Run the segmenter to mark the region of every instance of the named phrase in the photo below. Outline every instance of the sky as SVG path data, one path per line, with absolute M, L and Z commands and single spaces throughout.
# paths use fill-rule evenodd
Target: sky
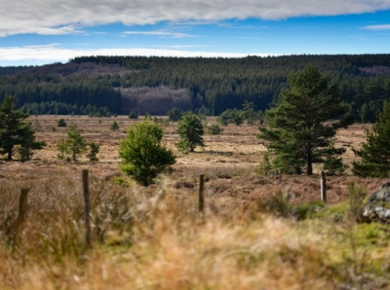
M 39 65 L 57 62 L 67 62 L 76 56 L 105 55 L 171 56 L 184 57 L 244 57 L 248 55 L 266 56 L 270 55 L 390 53 L 390 0 L 216 0 L 68 0 L 64 1 L 50 0 L 0 0 L 0 66 Z

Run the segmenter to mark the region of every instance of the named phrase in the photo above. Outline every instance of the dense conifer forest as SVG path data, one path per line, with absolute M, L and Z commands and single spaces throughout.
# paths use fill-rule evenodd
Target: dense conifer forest
M 131 111 L 141 113 L 166 114 L 171 107 L 179 107 L 186 110 L 190 109 L 196 112 L 200 110 L 210 115 L 218 115 L 229 108 L 241 108 L 245 101 L 252 102 L 261 110 L 267 109 L 272 102 L 277 102 L 280 93 L 287 85 L 287 76 L 309 65 L 317 66 L 321 73 L 329 76 L 331 82 L 338 84 L 340 94 L 345 102 L 349 104 L 349 111 L 357 121 L 370 122 L 375 121 L 375 115 L 382 110 L 383 102 L 390 99 L 390 54 L 366 55 L 305 55 L 270 57 L 216 58 L 130 57 L 112 57 L 100 56 L 75 58 L 66 64 L 56 64 L 37 67 L 0 67 L 0 102 L 8 95 L 15 96 L 16 106 L 32 114 L 90 114 L 94 115 L 127 114 Z

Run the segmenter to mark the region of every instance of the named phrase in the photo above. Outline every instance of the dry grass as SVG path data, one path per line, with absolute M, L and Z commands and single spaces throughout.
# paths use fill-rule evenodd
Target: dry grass
M 174 174 L 169 177 L 161 177 L 157 184 L 144 188 L 130 182 L 130 187 L 115 186 L 115 177 L 119 175 L 117 151 L 118 139 L 124 137 L 123 129 L 132 122 L 126 116 L 114 118 L 122 126 L 120 132 L 108 131 L 113 118 L 66 117 L 68 124 L 74 119 L 88 140 L 101 143 L 100 162 L 92 165 L 85 158 L 76 164 L 55 160 L 55 143 L 65 136 L 66 129 L 51 130 L 59 117 L 38 116 L 40 130 L 37 135 L 49 143 L 49 147 L 38 153 L 32 161 L 24 163 L 14 162 L 1 162 L 0 193 L 0 289 L 355 289 L 388 289 L 388 267 L 385 263 L 390 256 L 389 232 L 380 226 L 370 225 L 350 225 L 345 218 L 347 210 L 344 204 L 348 194 L 347 182 L 351 177 L 328 177 L 328 199 L 333 206 L 328 206 L 310 219 L 298 222 L 293 218 L 281 218 L 270 208 L 260 207 L 273 193 L 280 192 L 291 205 L 319 201 L 319 181 L 317 177 L 283 176 L 280 186 L 276 178 L 255 176 L 253 169 L 261 159 L 262 146 L 255 136 L 257 130 L 256 126 L 228 126 L 222 136 L 206 136 L 205 141 L 207 147 L 189 155 L 179 155 Z M 90 172 L 91 210 L 93 249 L 85 247 L 80 169 L 87 167 Z M 30 187 L 28 213 L 20 235 L 20 243 L 12 250 L 14 225 L 17 215 L 19 193 L 21 187 Z M 201 172 L 206 174 L 206 210 L 203 216 L 197 212 L 198 177 Z M 362 136 L 360 127 L 355 125 L 344 139 L 339 137 L 339 144 L 358 146 Z M 175 124 L 166 128 L 165 140 L 172 149 L 178 137 L 175 132 Z M 379 179 L 355 179 L 357 183 L 367 185 L 369 192 L 384 181 Z
M 86 249 L 84 242 L 84 231 L 82 215 L 81 182 L 78 176 L 64 178 L 61 172 L 53 172 L 44 183 L 5 181 L 1 183 L 0 192 L 2 206 L 0 216 L 2 220 L 0 231 L 1 278 L 0 289 L 205 289 L 342 289 L 341 284 L 355 285 L 363 272 L 369 283 L 378 283 L 387 276 L 376 268 L 366 267 L 359 272 L 354 268 L 359 261 L 372 261 L 380 263 L 390 256 L 388 245 L 368 254 L 363 246 L 354 252 L 350 251 L 344 224 L 314 220 L 299 222 L 289 219 L 282 219 L 260 211 L 255 202 L 250 205 L 244 205 L 232 199 L 208 197 L 206 213 L 202 215 L 197 212 L 197 190 L 185 189 L 174 189 L 171 181 L 165 178 L 160 185 L 143 188 L 134 185 L 124 188 L 98 178 L 91 178 L 93 249 Z M 27 220 L 23 227 L 20 244 L 13 253 L 11 247 L 13 234 L 12 222 L 16 219 L 18 190 L 19 185 L 31 187 Z

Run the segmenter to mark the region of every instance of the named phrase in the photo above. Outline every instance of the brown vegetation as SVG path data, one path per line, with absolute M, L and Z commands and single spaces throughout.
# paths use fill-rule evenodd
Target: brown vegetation
M 100 143 L 99 163 L 90 163 L 85 156 L 76 164 L 57 159 L 56 142 L 65 137 L 67 128 L 55 127 L 60 116 L 31 117 L 39 139 L 47 142 L 48 146 L 36 154 L 33 160 L 26 163 L 1 161 L 0 190 L 0 271 L 2 275 L 0 289 L 240 289 L 351 289 L 356 286 L 362 289 L 379 289 L 387 286 L 388 233 L 380 228 L 370 228 L 370 237 L 374 235 L 378 250 L 369 248 L 368 230 L 362 231 L 340 216 L 338 205 L 348 197 L 348 180 L 352 179 L 372 190 L 384 182 L 379 179 L 361 179 L 350 176 L 328 177 L 328 199 L 330 204 L 336 204 L 324 218 L 299 222 L 289 219 L 281 219 L 263 212 L 261 205 L 279 191 L 294 204 L 318 201 L 320 184 L 317 176 L 283 176 L 280 185 L 276 176 L 260 177 L 252 171 L 260 162 L 264 149 L 257 137 L 257 126 L 227 126 L 222 135 L 205 135 L 205 147 L 187 155 L 179 154 L 173 145 L 179 139 L 175 131 L 177 123 L 166 125 L 164 141 L 179 156 L 172 175 L 161 178 L 157 184 L 144 188 L 130 182 L 130 187 L 115 185 L 115 178 L 119 176 L 118 140 L 125 137 L 124 129 L 135 121 L 123 116 L 115 118 L 96 118 L 63 116 L 69 125 L 74 121 L 87 140 Z M 84 245 L 80 170 L 89 167 L 90 176 L 91 212 L 93 248 L 88 250 Z M 28 214 L 19 238 L 20 244 L 14 253 L 10 250 L 17 213 L 19 191 L 23 187 L 30 187 Z M 336 145 L 348 147 L 344 161 L 350 163 L 354 157 L 350 154 L 351 146 L 358 147 L 364 136 L 361 125 L 354 125 L 347 130 L 340 131 Z M 198 177 L 200 173 L 205 174 L 206 211 L 203 216 L 197 212 Z M 120 130 L 115 132 L 108 130 L 113 119 L 119 123 Z M 356 242 L 360 234 L 364 236 L 364 242 Z M 214 123 L 216 118 L 208 118 L 207 123 Z
M 131 120 L 126 116 L 121 116 L 109 118 L 96 118 L 72 116 L 39 116 L 30 118 L 37 133 L 37 139 L 46 141 L 47 145 L 44 150 L 37 151 L 33 161 L 25 163 L 11 163 L 1 162 L 2 174 L 8 178 L 17 178 L 21 175 L 36 179 L 40 176 L 42 170 L 53 170 L 57 168 L 65 171 L 76 168 L 92 167 L 96 176 L 104 178 L 108 176 L 120 174 L 118 153 L 119 139 L 125 138 L 125 130 L 131 124 L 138 121 Z M 245 199 L 260 192 L 267 191 L 266 187 L 258 185 L 271 185 L 277 182 L 276 178 L 259 176 L 253 171 L 259 164 L 265 149 L 260 140 L 256 138 L 258 130 L 256 125 L 226 126 L 222 135 L 205 135 L 204 138 L 206 147 L 197 149 L 195 153 L 189 154 L 181 154 L 173 144 L 179 142 L 179 137 L 176 131 L 177 123 L 171 123 L 165 126 L 165 135 L 163 139 L 178 157 L 171 179 L 178 182 L 192 182 L 198 178 L 199 174 L 204 173 L 208 179 L 208 186 L 210 194 L 216 194 L 225 196 L 238 195 Z M 82 134 L 90 142 L 95 142 L 100 145 L 99 162 L 92 165 L 84 155 L 77 164 L 70 164 L 56 159 L 57 154 L 56 143 L 66 136 L 67 127 L 57 127 L 56 124 L 59 118 L 64 118 L 69 126 L 72 122 L 76 123 Z M 318 176 L 311 177 L 299 176 L 283 176 L 282 185 L 293 197 L 302 202 L 317 200 L 319 188 Z M 340 130 L 337 136 L 336 148 L 343 145 L 347 150 L 343 157 L 344 163 L 349 164 L 355 159 L 351 147 L 359 148 L 365 137 L 361 124 L 356 124 L 346 129 Z M 328 199 L 331 204 L 345 199 L 348 180 L 353 176 L 335 176 L 328 178 Z M 360 181 L 369 184 L 369 190 L 376 188 L 382 182 L 374 180 L 366 181 Z M 114 119 L 119 125 L 119 131 L 110 131 L 110 125 Z M 210 124 L 215 122 L 215 118 L 209 117 L 207 121 Z M 315 173 L 319 174 L 321 166 L 315 167 Z

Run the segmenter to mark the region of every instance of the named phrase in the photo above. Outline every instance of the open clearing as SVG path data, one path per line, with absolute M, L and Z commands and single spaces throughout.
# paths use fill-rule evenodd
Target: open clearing
M 227 126 L 222 135 L 213 136 L 205 135 L 205 147 L 187 155 L 179 153 L 173 145 L 179 140 L 175 130 L 177 124 L 169 124 L 165 129 L 164 141 L 178 156 L 173 173 L 159 178 L 155 184 L 145 188 L 131 182 L 128 187 L 115 184 L 115 178 L 121 176 L 117 152 L 120 139 L 125 137 L 124 129 L 133 122 L 126 117 L 98 118 L 61 116 L 31 116 L 38 139 L 47 141 L 47 148 L 37 152 L 32 161 L 23 163 L 0 161 L 0 280 L 0 289 L 161 289 L 165 290 L 200 289 L 278 290 L 283 289 L 389 289 L 390 232 L 385 224 L 355 224 L 347 202 L 348 182 L 352 180 L 367 187 L 370 192 L 384 183 L 384 179 L 365 179 L 347 176 L 328 176 L 328 204 L 305 204 L 320 200 L 320 184 L 318 176 L 283 176 L 280 184 L 276 177 L 262 177 L 253 173 L 265 150 L 257 138 L 257 126 Z M 76 123 L 87 140 L 101 144 L 100 162 L 90 164 L 84 156 L 76 163 L 56 159 L 56 143 L 66 136 L 66 128 L 58 128 L 55 123 L 62 117 L 69 124 Z M 92 248 L 86 247 L 84 235 L 83 205 L 80 170 L 88 167 L 90 174 Z M 358 124 L 339 132 L 336 145 L 348 148 L 343 160 L 349 164 L 354 158 L 350 147 L 359 147 L 364 138 L 362 126 Z M 19 192 L 22 187 L 30 187 L 27 216 L 16 236 Z M 205 174 L 205 213 L 198 213 L 198 183 L 200 174 Z M 109 131 L 110 123 L 115 120 L 120 124 L 120 130 L 116 132 Z M 215 122 L 215 118 L 208 118 L 208 124 Z
M 1 174 L 8 179 L 18 180 L 22 186 L 25 180 L 42 180 L 58 171 L 63 176 L 72 176 L 79 174 L 80 168 L 89 168 L 91 173 L 98 178 L 106 179 L 116 176 L 120 176 L 118 150 L 119 140 L 125 138 L 125 129 L 133 123 L 141 120 L 134 121 L 125 116 L 106 118 L 96 118 L 84 116 L 54 116 L 44 115 L 30 118 L 36 131 L 37 139 L 47 141 L 47 146 L 42 150 L 36 151 L 32 161 L 23 163 L 17 162 L 1 162 Z M 257 125 L 225 126 L 223 135 L 204 135 L 205 148 L 197 148 L 195 153 L 185 154 L 178 152 L 174 145 L 180 139 L 176 131 L 177 123 L 169 123 L 165 128 L 164 143 L 177 154 L 177 162 L 174 166 L 174 171 L 169 178 L 169 183 L 176 187 L 184 186 L 195 191 L 200 173 L 206 175 L 206 191 L 209 196 L 249 200 L 262 194 L 269 192 L 269 187 L 278 184 L 276 178 L 259 176 L 253 171 L 259 164 L 265 149 L 260 140 L 256 136 L 258 129 Z M 81 156 L 80 161 L 76 164 L 56 159 L 57 154 L 56 143 L 62 138 L 66 138 L 67 127 L 57 127 L 57 122 L 60 118 L 64 118 L 68 126 L 72 123 L 76 123 L 82 134 L 88 140 L 100 144 L 99 162 L 91 164 L 85 156 Z M 306 202 L 318 200 L 319 196 L 319 179 L 318 174 L 322 167 L 314 165 L 314 169 L 317 174 L 311 177 L 303 176 L 282 176 L 282 189 L 291 196 L 294 202 Z M 346 175 L 328 177 L 328 203 L 336 203 L 345 199 L 347 193 L 346 188 L 349 180 L 354 180 L 367 186 L 370 191 L 376 188 L 384 181 L 379 179 L 363 179 Z M 351 147 L 359 148 L 365 137 L 363 127 L 370 127 L 371 125 L 354 124 L 347 129 L 338 130 L 336 147 L 343 147 L 347 150 L 343 157 L 344 163 L 349 164 L 355 159 Z M 110 124 L 114 121 L 119 122 L 120 129 L 114 132 L 109 130 Z M 216 118 L 208 117 L 207 124 L 213 124 Z M 346 173 L 351 174 L 348 169 Z

